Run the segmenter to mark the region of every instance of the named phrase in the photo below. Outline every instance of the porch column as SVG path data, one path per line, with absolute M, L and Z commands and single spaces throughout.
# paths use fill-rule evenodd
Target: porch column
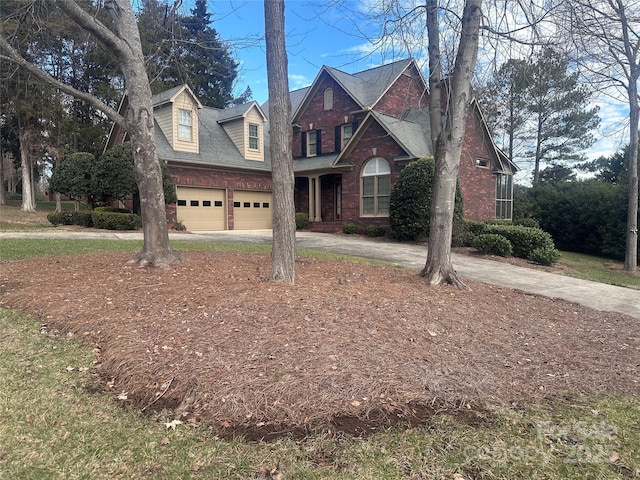
M 315 211 L 314 206 L 315 197 L 314 192 L 314 181 L 313 177 L 308 177 L 308 217 L 310 221 L 314 221 L 314 215 Z
M 314 201 L 315 208 L 315 222 L 322 222 L 321 211 L 321 187 L 320 176 L 315 176 L 315 203 Z

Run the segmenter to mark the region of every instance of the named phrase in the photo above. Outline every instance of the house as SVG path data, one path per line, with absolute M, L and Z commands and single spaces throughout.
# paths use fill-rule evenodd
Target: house
M 296 211 L 307 213 L 314 229 L 324 231 L 338 231 L 345 222 L 366 225 L 389 225 L 389 196 L 401 170 L 409 161 L 433 155 L 430 138 L 427 85 L 415 61 L 408 59 L 351 74 L 325 66 L 319 72 L 311 86 L 291 92 Z M 268 104 L 261 106 L 254 102 L 222 110 L 203 106 L 186 85 L 153 96 L 158 158 L 166 162 L 177 188 L 178 204 L 168 207 L 168 218 L 182 222 L 190 231 L 271 228 L 272 212 L 268 117 Z M 475 101 L 466 125 L 466 135 L 459 171 L 465 218 L 476 220 L 511 218 L 513 173 L 518 170 L 494 144 Z M 110 142 L 118 138 L 117 132 L 112 132 Z

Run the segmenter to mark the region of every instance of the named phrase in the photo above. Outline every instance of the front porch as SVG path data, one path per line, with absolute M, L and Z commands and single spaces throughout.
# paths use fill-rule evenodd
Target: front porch
M 339 231 L 343 222 L 342 207 L 342 174 L 330 173 L 295 177 L 294 195 L 296 211 L 306 213 L 310 222 L 310 229 L 314 231 L 329 232 Z

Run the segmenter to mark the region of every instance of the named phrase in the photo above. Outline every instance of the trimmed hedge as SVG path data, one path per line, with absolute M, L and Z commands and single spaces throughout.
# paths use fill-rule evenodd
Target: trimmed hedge
M 348 234 L 359 234 L 360 229 L 358 225 L 352 223 L 348 223 L 343 225 L 342 228 L 343 233 Z
M 384 226 L 374 225 L 368 225 L 365 230 L 367 236 L 370 237 L 382 237 L 386 235 L 387 231 L 387 230 Z
M 473 240 L 472 245 L 479 253 L 491 255 L 496 255 L 504 257 L 508 257 L 512 255 L 512 246 L 508 239 L 501 235 L 497 234 L 481 234 Z
M 47 215 L 47 218 L 50 223 L 55 226 L 62 225 L 78 225 L 86 227 L 93 227 L 92 213 L 88 211 L 64 211 L 62 212 L 52 212 Z
M 300 212 L 299 212 L 295 214 L 296 231 L 297 230 L 303 230 L 308 228 L 309 224 L 309 219 L 307 214 Z
M 141 225 L 141 221 L 138 215 L 129 213 L 107 212 L 98 211 L 93 213 L 93 223 L 96 228 L 111 230 L 137 230 Z
M 503 225 L 487 224 L 483 230 L 483 234 L 496 234 L 501 235 L 507 239 L 511 244 L 513 248 L 513 256 L 529 259 L 535 249 L 555 249 L 551 235 L 539 228 L 530 227 L 526 227 L 518 225 Z

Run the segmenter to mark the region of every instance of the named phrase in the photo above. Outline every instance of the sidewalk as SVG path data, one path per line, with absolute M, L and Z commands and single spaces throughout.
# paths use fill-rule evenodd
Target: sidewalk
M 548 297 L 562 299 L 581 304 L 599 310 L 623 313 L 640 319 L 640 291 L 545 272 L 538 270 L 514 266 L 506 263 L 453 254 L 452 259 L 453 265 L 461 277 L 495 285 L 512 288 Z M 425 266 L 426 259 L 426 247 L 386 241 L 364 237 L 317 233 L 303 231 L 297 233 L 297 245 L 300 247 L 379 260 L 418 270 Z M 265 244 L 272 243 L 271 230 L 257 230 L 253 231 L 227 231 L 188 233 L 171 233 L 169 238 L 177 240 L 232 242 Z M 81 232 L 55 231 L 53 232 L 0 232 L 0 249 L 2 238 L 31 238 L 142 239 L 142 233 L 116 232 Z

